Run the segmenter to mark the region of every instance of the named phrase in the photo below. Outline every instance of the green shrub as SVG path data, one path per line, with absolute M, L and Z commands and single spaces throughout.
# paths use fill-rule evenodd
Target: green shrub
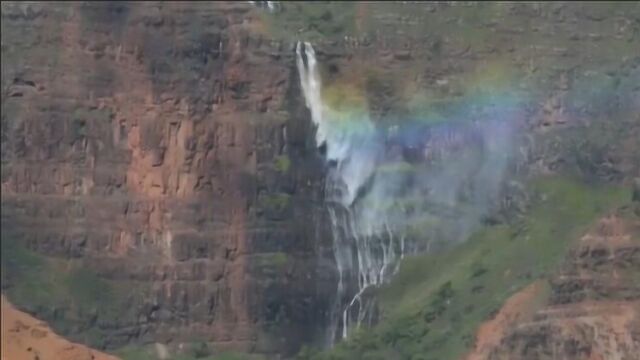
M 262 204 L 266 211 L 272 212 L 279 213 L 285 210 L 289 205 L 290 199 L 290 195 L 285 193 L 274 193 L 276 194 L 271 194 L 264 196 L 262 200 Z
M 289 170 L 291 165 L 291 161 L 287 155 L 282 155 L 275 158 L 274 165 L 277 171 L 282 172 L 280 173 L 285 173 Z
M 192 356 L 196 358 L 196 359 L 200 359 L 205 358 L 211 355 L 211 351 L 209 348 L 207 343 L 203 342 L 199 342 L 194 344 L 193 344 L 190 352 Z

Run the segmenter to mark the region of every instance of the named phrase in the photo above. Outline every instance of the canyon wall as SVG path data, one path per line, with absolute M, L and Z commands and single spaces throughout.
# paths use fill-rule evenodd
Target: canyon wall
M 248 2 L 228 3 L 93 2 L 56 4 L 2 2 L 2 290 L 17 307 L 50 322 L 56 332 L 103 349 L 114 349 L 128 344 L 208 342 L 216 349 L 235 349 L 274 355 L 295 353 L 302 344 L 325 342 L 338 279 L 332 248 L 331 228 L 324 203 L 325 149 L 319 148 L 296 68 L 296 43 L 309 40 L 315 49 L 326 103 L 339 114 L 355 106 L 367 109 L 372 124 L 386 131 L 418 119 L 443 124 L 460 107 L 466 117 L 502 115 L 506 102 L 516 100 L 520 109 L 507 120 L 518 130 L 514 165 L 508 171 L 521 177 L 567 171 L 592 181 L 626 183 L 640 175 L 640 152 L 635 151 L 640 133 L 640 74 L 638 4 L 413 3 L 333 3 L 322 7 L 284 2 L 273 11 Z M 515 194 L 497 200 L 494 222 L 519 214 L 526 205 Z M 400 143 L 400 152 L 407 162 L 425 162 L 423 144 Z M 420 227 L 416 237 L 435 237 Z M 455 139 L 434 146 L 457 147 Z
M 322 240 L 321 190 L 323 165 L 313 143 L 313 129 L 308 121 L 295 72 L 294 54 L 284 43 L 271 41 L 249 33 L 250 6 L 243 4 L 206 3 L 186 4 L 69 3 L 65 4 L 2 3 L 2 243 L 26 248 L 67 271 L 89 271 L 106 282 L 95 291 L 114 294 L 115 316 L 105 315 L 100 305 L 83 308 L 63 298 L 59 303 L 15 298 L 17 305 L 44 319 L 73 324 L 62 330 L 68 337 L 111 349 L 131 342 L 204 340 L 222 348 L 269 352 L 313 339 L 315 326 L 322 324 L 326 297 L 319 296 L 324 286 L 332 286 L 331 274 L 319 263 Z M 8 270 L 4 285 L 11 298 L 20 279 Z M 90 329 L 97 334 L 91 340 L 85 336 Z

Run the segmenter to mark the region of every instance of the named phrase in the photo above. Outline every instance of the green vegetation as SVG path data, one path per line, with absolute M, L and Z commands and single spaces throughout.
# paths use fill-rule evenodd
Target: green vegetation
M 367 99 L 364 95 L 365 92 L 357 82 L 357 79 L 349 79 L 346 81 L 342 80 L 333 82 L 323 87 L 322 92 L 322 96 L 323 102 L 333 111 L 332 116 L 348 120 L 364 116 L 368 107 Z
M 86 269 L 76 268 L 68 273 L 65 277 L 63 285 L 67 288 L 72 299 L 81 304 L 98 304 L 107 305 L 113 301 L 113 290 L 106 281 L 100 278 L 94 273 Z
M 57 274 L 51 271 L 48 262 L 43 258 L 29 251 L 14 241 L 3 232 L 0 244 L 1 248 L 2 283 L 4 287 L 8 285 L 7 292 L 10 298 L 16 303 L 25 306 L 43 304 L 50 300 L 60 298 L 62 291 L 56 287 Z
M 197 359 L 199 359 L 207 357 L 211 355 L 211 351 L 208 346 L 207 343 L 203 342 L 200 342 L 193 344 L 190 349 L 190 353 Z
M 287 209 L 289 205 L 290 201 L 290 195 L 285 193 L 277 193 L 273 194 L 270 194 L 263 197 L 261 203 L 267 212 L 274 213 L 280 213 Z
M 275 168 L 278 172 L 285 173 L 289 170 L 291 165 L 291 161 L 289 157 L 286 155 L 280 155 L 275 158 L 274 163 Z
M 488 226 L 475 233 L 465 244 L 443 253 L 411 257 L 404 260 L 398 274 L 389 285 L 380 289 L 378 294 L 383 315 L 378 327 L 354 333 L 348 341 L 338 344 L 331 352 L 315 353 L 306 348 L 300 355 L 300 359 L 419 359 L 457 359 L 472 345 L 477 327 L 499 309 L 508 297 L 536 279 L 542 278 L 554 270 L 573 240 L 577 239 L 599 215 L 630 200 L 629 190 L 617 187 L 589 186 L 564 178 L 545 178 L 530 184 L 539 197 L 525 218 L 517 223 Z
M 540 153 L 547 154 L 559 154 L 558 160 L 565 171 L 592 183 L 598 183 L 616 181 L 620 180 L 622 176 L 621 170 L 627 167 L 626 172 L 632 174 L 640 169 L 640 152 L 636 150 L 637 139 L 640 133 L 640 118 L 636 110 L 632 109 L 601 114 L 590 122 L 588 126 L 572 126 L 557 130 L 553 136 L 538 136 L 536 140 Z
M 127 346 L 116 351 L 113 353 L 124 360 L 155 360 L 157 357 L 154 350 L 151 346 Z
M 102 322 L 111 322 L 119 316 L 126 316 L 122 302 L 126 294 L 131 292 L 124 284 L 115 285 L 101 278 L 78 261 L 47 258 L 30 251 L 3 231 L 1 245 L 3 290 L 11 301 L 22 308 L 34 313 L 40 318 L 49 322 L 54 329 L 64 335 L 73 333 L 75 339 L 96 347 L 101 347 L 105 339 L 99 328 L 89 326 L 92 318 L 99 317 Z
M 348 2 L 324 1 L 319 1 L 315 2 L 280 2 L 281 9 L 277 12 L 271 13 L 265 11 L 260 13 L 267 24 L 271 37 L 293 40 L 304 40 L 313 41 L 321 39 L 334 38 L 340 38 L 354 31 L 355 23 L 355 4 Z
M 390 173 L 394 174 L 399 173 L 412 173 L 417 171 L 418 167 L 407 162 L 401 161 L 396 161 L 398 162 L 386 163 L 381 165 L 377 167 L 376 171 L 379 173 Z
M 262 254 L 261 257 L 262 261 L 265 262 L 270 265 L 277 268 L 281 268 L 285 266 L 288 262 L 288 258 L 286 253 L 280 252 L 274 252 L 276 253 L 272 253 Z
M 287 254 L 282 252 L 274 252 L 270 253 L 255 254 L 251 256 L 251 265 L 255 272 L 261 274 L 261 276 L 269 278 L 270 277 L 277 278 L 287 270 L 287 265 L 292 261 Z
M 80 108 L 75 109 L 71 115 L 71 120 L 76 121 L 81 121 L 85 122 L 89 121 L 94 122 L 109 122 L 109 121 L 113 115 L 110 109 L 105 108 L 103 109 L 95 109 L 83 107 L 78 107 Z
M 188 344 L 184 353 L 171 355 L 165 360 L 263 360 L 263 357 L 256 355 L 251 355 L 233 352 L 224 352 L 215 354 L 210 345 L 203 342 L 195 342 L 197 343 Z M 124 360 L 158 360 L 156 348 L 152 343 L 151 345 L 133 346 L 127 346 L 116 351 L 113 353 Z
M 367 60 L 334 76 L 353 88 L 341 85 L 334 89 L 332 75 L 323 76 L 325 101 L 340 112 L 369 107 L 375 121 L 392 122 L 417 119 L 431 125 L 452 121 L 451 111 L 471 102 L 483 106 L 490 103 L 512 106 L 514 101 L 543 101 L 556 91 L 560 83 L 566 82 L 567 106 L 599 108 L 615 106 L 611 95 L 620 89 L 620 82 L 637 83 L 637 76 L 628 73 L 634 70 L 628 65 L 639 45 L 640 26 L 632 22 L 622 28 L 610 21 L 612 17 L 640 13 L 640 4 L 619 2 L 603 4 L 591 4 L 582 10 L 570 6 L 564 7 L 533 3 L 502 3 L 478 2 L 447 4 L 434 4 L 414 2 L 343 3 L 339 2 L 283 2 L 281 12 L 260 11 L 270 37 L 292 41 L 304 40 L 314 42 L 317 49 L 332 52 L 334 41 L 344 41 L 346 37 L 356 37 L 359 44 L 375 41 L 406 41 L 409 45 L 407 51 L 416 55 L 404 61 L 402 66 L 388 69 Z M 444 74 L 428 81 L 419 81 L 425 61 L 436 69 L 443 68 L 442 59 L 456 57 L 459 53 L 462 59 L 453 62 L 460 69 L 455 71 L 433 70 Z M 567 31 L 562 24 L 567 16 L 572 17 L 574 13 L 580 14 L 577 26 L 585 31 Z M 482 54 L 482 61 L 464 62 L 469 54 Z M 608 17 L 608 21 L 592 22 L 588 18 Z M 332 61 L 323 61 L 320 67 L 331 66 Z M 473 116 L 461 116 L 461 120 L 473 119 Z M 362 82 L 364 86 L 352 86 Z
M 73 141 L 79 140 L 89 135 L 89 128 L 102 128 L 110 126 L 110 120 L 113 115 L 110 109 L 91 109 L 84 107 L 79 107 L 71 113 L 69 124 L 69 130 Z
M 214 357 L 213 359 L 216 360 L 263 360 L 264 358 L 260 356 L 254 355 L 250 355 L 232 352 L 225 352 Z

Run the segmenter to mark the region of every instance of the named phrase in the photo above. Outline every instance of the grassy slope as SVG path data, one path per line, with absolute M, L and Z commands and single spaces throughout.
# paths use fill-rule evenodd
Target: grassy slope
M 491 316 L 509 296 L 529 283 L 550 273 L 561 260 L 572 240 L 577 239 L 598 216 L 630 199 L 629 191 L 621 188 L 584 185 L 568 179 L 555 177 L 538 180 L 532 186 L 541 196 L 523 221 L 516 224 L 491 226 L 478 231 L 467 243 L 443 254 L 418 256 L 406 259 L 394 280 L 379 293 L 383 317 L 375 329 L 362 331 L 327 353 L 299 356 L 314 359 L 457 359 L 473 344 L 474 333 L 479 324 Z
M 131 289 L 125 284 L 115 284 L 103 279 L 87 268 L 79 261 L 47 258 L 26 249 L 8 234 L 3 232 L 1 244 L 3 290 L 11 301 L 42 319 L 49 322 L 53 329 L 62 335 L 73 333 L 77 340 L 95 347 L 103 348 L 105 339 L 98 326 L 88 323 L 92 317 L 95 322 L 109 323 L 128 316 L 121 310 L 127 307 L 123 303 L 127 294 L 131 295 Z

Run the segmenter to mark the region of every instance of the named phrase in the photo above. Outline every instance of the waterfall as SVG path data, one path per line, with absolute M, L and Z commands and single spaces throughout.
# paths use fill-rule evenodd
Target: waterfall
M 312 120 L 316 127 L 316 144 L 319 146 L 326 145 L 326 159 L 337 164 L 336 169 L 330 175 L 329 191 L 335 192 L 329 201 L 336 201 L 347 207 L 354 202 L 357 192 L 374 171 L 377 152 L 376 145 L 373 139 L 375 135 L 375 128 L 369 119 L 364 117 L 354 122 L 354 126 L 346 126 L 340 122 L 330 110 L 324 106 L 321 93 L 322 87 L 314 49 L 309 43 L 297 44 L 297 65 L 306 104 L 311 113 Z
M 305 101 L 316 129 L 315 139 L 317 147 L 324 147 L 328 170 L 325 186 L 325 200 L 332 233 L 333 249 L 338 276 L 334 305 L 329 330 L 329 346 L 337 338 L 346 338 L 351 331 L 370 319 L 373 299 L 367 290 L 385 283 L 398 269 L 400 260 L 407 254 L 440 249 L 464 240 L 487 213 L 493 209 L 502 187 L 510 155 L 513 151 L 514 119 L 523 118 L 521 102 L 512 89 L 495 89 L 490 86 L 475 86 L 461 99 L 454 99 L 444 108 L 437 108 L 439 117 L 429 119 L 429 114 L 404 118 L 389 127 L 374 123 L 365 104 L 333 105 L 324 94 L 316 53 L 310 43 L 296 45 L 296 62 Z
M 276 1 L 247 1 L 252 5 L 257 6 L 262 8 L 266 7 L 269 12 L 275 12 L 279 10 L 280 4 Z
M 322 102 L 322 86 L 314 50 L 310 43 L 298 43 L 296 48 L 297 56 L 297 66 L 305 101 L 316 129 L 316 145 L 326 147 L 326 159 L 331 165 L 326 183 L 327 202 L 333 237 L 333 248 L 339 277 L 334 312 L 341 313 L 339 325 L 335 320 L 332 326 L 332 333 L 339 331 L 343 338 L 347 337 L 352 320 L 357 327 L 366 316 L 365 301 L 362 296 L 368 287 L 382 284 L 401 253 L 403 240 L 394 239 L 391 227 L 382 214 L 357 201 L 358 193 L 372 177 L 382 150 L 376 138 L 378 135 L 373 124 L 366 113 L 361 115 L 356 119 L 347 119 L 352 122 L 347 126 Z

